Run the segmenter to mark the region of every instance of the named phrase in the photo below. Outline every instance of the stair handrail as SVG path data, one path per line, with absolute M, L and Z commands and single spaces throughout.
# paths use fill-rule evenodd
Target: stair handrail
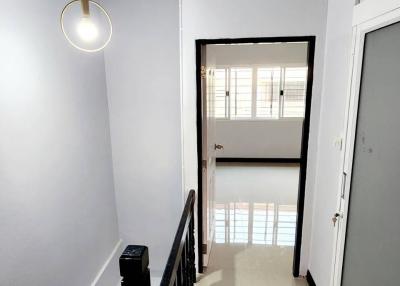
M 178 228 L 163 275 L 160 286 L 178 286 L 182 285 L 193 286 L 196 280 L 195 257 L 195 247 L 194 224 L 194 215 L 195 191 L 191 190 L 188 195 Z

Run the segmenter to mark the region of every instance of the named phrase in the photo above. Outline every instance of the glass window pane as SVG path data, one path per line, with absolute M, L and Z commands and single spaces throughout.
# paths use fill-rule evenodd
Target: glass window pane
M 281 70 L 279 66 L 275 68 L 257 68 L 257 90 L 256 117 L 261 118 L 279 118 L 279 104 L 280 82 L 280 76 Z
M 227 70 L 225 69 L 215 69 L 215 79 L 214 77 L 215 82 L 214 86 L 215 90 L 215 117 L 218 118 L 227 118 L 226 102 L 227 78 L 226 79 L 227 74 Z
M 252 89 L 253 73 L 251 68 L 231 68 L 230 85 L 230 115 L 231 119 L 242 118 L 252 118 Z
M 283 117 L 304 117 L 305 109 L 306 88 L 307 84 L 307 67 L 298 67 L 294 68 L 285 68 L 284 77 L 284 81 L 283 86 L 284 93 L 282 101 L 282 111 Z

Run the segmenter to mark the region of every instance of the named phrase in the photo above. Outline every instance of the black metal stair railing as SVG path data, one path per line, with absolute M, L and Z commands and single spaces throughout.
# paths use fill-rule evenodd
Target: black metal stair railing
M 193 286 L 196 278 L 195 259 L 194 215 L 195 191 L 191 190 L 188 196 L 175 237 L 165 270 L 164 271 L 160 286 Z M 150 286 L 149 250 L 146 246 L 140 245 L 128 245 L 120 257 L 119 261 L 120 273 L 122 277 L 121 286 Z
M 161 281 L 160 286 L 190 286 L 194 285 L 196 279 L 195 258 L 195 247 L 194 224 L 194 214 L 195 190 L 190 190 L 181 218 L 179 225 L 172 247 L 163 276 Z

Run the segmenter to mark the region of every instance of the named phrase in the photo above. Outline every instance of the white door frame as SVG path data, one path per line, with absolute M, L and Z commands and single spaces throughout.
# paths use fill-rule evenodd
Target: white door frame
M 344 151 L 341 159 L 342 169 L 340 189 L 338 191 L 337 213 L 339 215 L 334 238 L 334 260 L 331 281 L 331 286 L 341 286 L 343 262 L 344 258 L 345 244 L 351 181 L 357 120 L 362 70 L 365 37 L 367 33 L 371 32 L 400 21 L 400 0 L 366 0 L 354 8 L 353 21 L 353 44 L 350 76 L 347 99 L 344 132 L 345 136 L 344 141 Z

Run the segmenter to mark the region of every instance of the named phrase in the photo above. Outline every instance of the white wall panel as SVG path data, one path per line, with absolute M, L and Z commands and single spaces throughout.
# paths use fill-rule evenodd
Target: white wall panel
M 165 266 L 182 210 L 182 180 L 180 104 L 179 73 L 179 5 L 178 0 L 141 0 L 137 1 L 117 0 L 107 3 L 114 25 L 114 36 L 105 54 L 106 58 L 107 82 L 109 103 L 115 186 L 121 235 L 125 244 L 141 244 L 149 246 L 151 273 L 159 276 Z
M 114 192 L 105 75 L 103 53 L 89 54 L 80 52 L 71 46 L 63 36 L 59 23 L 60 13 L 67 1 L 59 0 L 37 1 L 24 0 L 20 1 L 3 1 L 0 13 L 0 134 L 0 285 L 69 286 L 91 285 L 119 240 Z M 118 273 L 112 273 L 103 279 L 117 284 Z
M 352 20 L 353 1 L 341 0 L 329 1 L 329 7 L 326 40 L 324 83 L 320 117 L 318 162 L 316 178 L 315 195 L 315 200 L 313 208 L 313 227 L 311 244 L 310 263 L 309 268 L 317 285 L 328 286 L 330 282 L 332 267 L 333 231 L 332 216 L 336 212 L 337 196 L 340 182 L 341 158 L 340 152 L 335 144 L 335 140 L 343 134 L 345 112 L 351 52 Z
M 294 0 L 273 0 L 269 1 L 259 0 L 246 1 L 236 0 L 205 0 L 201 1 L 193 0 L 183 0 L 182 15 L 182 57 L 183 65 L 182 70 L 183 96 L 184 156 L 184 167 L 185 189 L 196 188 L 197 184 L 196 126 L 196 92 L 195 61 L 195 39 L 232 38 L 253 37 L 290 36 L 305 36 L 313 35 L 317 36 L 316 47 L 315 72 L 311 120 L 310 135 L 308 176 L 306 190 L 306 194 L 303 243 L 302 250 L 302 275 L 307 270 L 311 224 L 311 219 L 316 163 L 318 130 L 323 68 L 327 5 L 327 1 L 315 0 L 298 1 Z
M 217 152 L 217 158 L 231 157 L 234 158 L 300 158 L 303 120 L 301 119 L 294 119 L 290 120 L 217 120 L 216 129 L 217 136 L 216 141 L 224 146 L 223 150 Z

